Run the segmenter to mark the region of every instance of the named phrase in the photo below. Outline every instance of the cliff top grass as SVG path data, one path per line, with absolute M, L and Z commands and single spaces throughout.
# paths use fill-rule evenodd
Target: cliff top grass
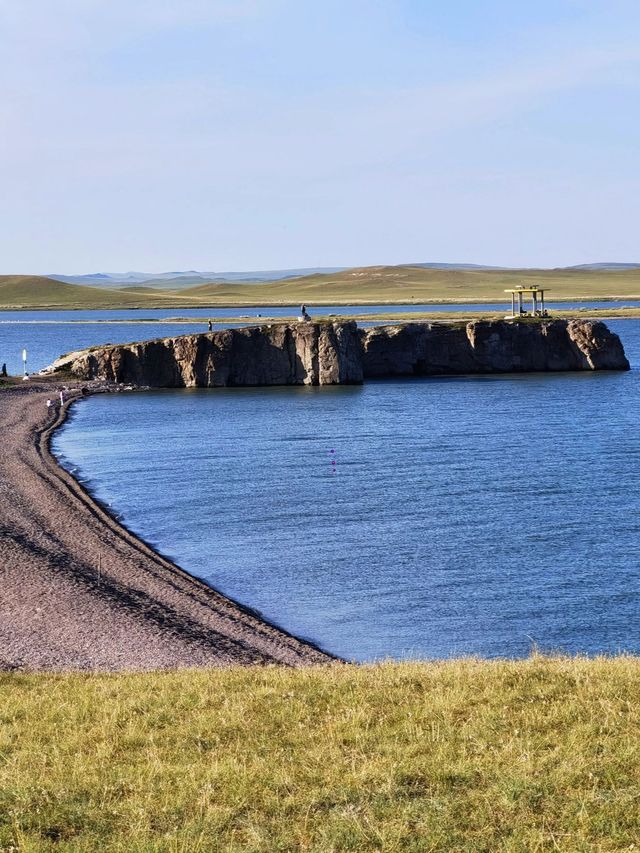
M 0 675 L 0 849 L 7 851 L 365 851 L 632 850 L 640 835 L 640 659 L 628 657 L 589 660 L 534 657 L 524 661 L 459 661 L 355 667 L 341 665 L 303 670 L 260 668 L 111 675 Z
M 0 309 L 34 308 L 43 309 L 160 308 L 298 305 L 303 302 L 313 305 L 380 304 L 451 302 L 511 302 L 504 289 L 534 283 L 549 288 L 549 298 L 556 300 L 577 299 L 609 299 L 640 298 L 640 268 L 617 270 L 556 269 L 552 270 L 427 269 L 409 266 L 355 268 L 338 273 L 305 276 L 264 283 L 211 283 L 174 291 L 161 288 L 140 287 L 117 290 L 65 283 L 39 276 L 0 276 Z
M 421 311 L 411 310 L 366 312 L 366 305 L 360 314 L 342 314 L 338 311 L 330 314 L 325 313 L 322 306 L 311 310 L 311 321 L 318 322 L 354 321 L 358 322 L 453 321 L 457 322 L 463 319 L 476 320 L 502 320 L 507 318 L 507 309 L 498 312 L 494 309 L 476 310 L 467 310 L 462 306 L 448 310 L 429 310 Z M 51 324 L 101 325 L 108 324 L 126 325 L 131 324 L 153 325 L 158 324 L 192 325 L 203 329 L 210 318 L 213 324 L 261 325 L 277 323 L 289 323 L 298 321 L 298 315 L 293 309 L 289 315 L 281 316 L 236 314 L 236 316 L 216 316 L 214 308 L 209 318 L 198 317 L 170 316 L 158 318 L 141 317 L 122 320 L 105 319 L 47 320 Z M 594 308 L 582 306 L 578 303 L 570 309 L 550 309 L 547 317 L 539 317 L 525 316 L 517 319 L 521 322 L 525 321 L 543 322 L 555 319 L 637 319 L 640 315 L 640 307 L 620 305 L 613 301 L 606 307 Z

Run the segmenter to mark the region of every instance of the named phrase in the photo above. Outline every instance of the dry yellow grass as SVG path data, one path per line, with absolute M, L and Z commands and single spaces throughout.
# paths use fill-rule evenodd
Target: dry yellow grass
M 212 304 L 288 304 L 304 302 L 315 305 L 427 303 L 432 302 L 511 302 L 503 290 L 519 285 L 535 284 L 549 288 L 549 299 L 640 298 L 640 269 L 610 271 L 563 269 L 541 270 L 483 270 L 428 269 L 408 266 L 356 268 L 337 273 L 309 276 L 257 285 L 227 284 L 221 283 L 202 285 L 184 290 L 184 294 L 203 300 L 210 299 Z
M 82 308 L 91 309 L 149 307 L 171 305 L 175 304 L 175 298 L 160 291 L 152 293 L 152 297 L 118 291 L 65 283 L 40 276 L 0 276 L 0 308 L 8 310 L 15 308 L 70 309 Z M 189 299 L 185 298 L 184 303 L 190 304 Z
M 608 659 L 547 659 L 537 656 L 522 662 L 461 661 L 355 667 L 343 665 L 299 671 L 274 668 L 98 676 L 30 676 L 11 674 L 0 677 L 0 849 L 32 851 L 376 851 L 607 851 L 630 850 L 640 843 L 640 659 L 624 657 Z
M 407 266 L 357 268 L 338 273 L 308 276 L 264 283 L 211 283 L 175 291 L 140 287 L 117 290 L 64 283 L 37 276 L 0 276 L 0 309 L 21 308 L 122 308 L 255 306 L 298 305 L 302 302 L 313 305 L 392 304 L 455 302 L 510 302 L 503 290 L 518 284 L 538 284 L 549 288 L 549 298 L 555 300 L 575 299 L 630 298 L 640 299 L 640 269 L 611 270 L 482 270 L 429 269 Z

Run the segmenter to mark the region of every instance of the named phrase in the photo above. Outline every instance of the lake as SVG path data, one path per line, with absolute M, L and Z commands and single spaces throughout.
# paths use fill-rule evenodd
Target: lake
M 521 657 L 533 649 L 590 654 L 640 651 L 638 616 L 640 601 L 640 390 L 640 320 L 608 321 L 608 326 L 620 334 L 634 370 L 628 373 L 543 374 L 371 381 L 360 387 L 179 390 L 96 396 L 76 406 L 69 422 L 54 438 L 54 451 L 123 522 L 178 564 L 282 626 L 345 658 L 364 661 L 388 657 L 444 658 L 461 655 Z

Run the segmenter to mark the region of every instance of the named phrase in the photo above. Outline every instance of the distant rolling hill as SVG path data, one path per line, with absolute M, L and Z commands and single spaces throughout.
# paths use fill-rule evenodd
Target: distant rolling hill
M 397 304 L 440 302 L 495 302 L 507 304 L 506 288 L 534 283 L 547 287 L 549 300 L 578 299 L 640 299 L 640 268 L 625 266 L 613 269 L 592 268 L 539 269 L 437 268 L 417 265 L 354 268 L 330 273 L 319 273 L 264 282 L 208 282 L 172 290 L 143 284 L 132 284 L 106 288 L 62 282 L 45 277 L 29 276 L 0 276 L 0 308 L 113 308 L 190 307 L 295 305 L 305 301 L 308 305 Z
M 174 289 L 191 286 L 202 282 L 211 281 L 213 277 L 202 275 L 198 273 L 177 273 L 170 276 L 164 274 L 155 277 L 151 274 L 130 273 L 122 274 L 107 274 L 99 273 L 95 274 L 68 276 L 53 274 L 46 277 L 54 280 L 77 285 L 84 285 L 106 289 L 120 289 L 144 285 L 154 286 L 158 289 Z
M 406 265 L 407 266 L 427 269 L 456 270 L 505 270 L 510 268 L 475 264 L 455 263 L 441 263 L 431 262 L 429 263 L 414 263 Z
M 118 287 L 116 292 L 127 293 L 149 294 L 153 295 L 158 293 L 158 289 L 151 286 L 145 285 L 137 285 L 133 286 Z
M 124 273 L 99 273 L 73 276 L 53 274 L 47 278 L 72 284 L 80 284 L 107 289 L 120 289 L 143 286 L 166 291 L 190 290 L 201 285 L 236 283 L 255 284 L 286 281 L 293 279 L 307 279 L 311 276 L 334 276 L 349 275 L 358 270 L 344 267 L 323 268 L 296 268 L 277 270 L 216 272 L 195 270 L 154 273 L 131 271 Z M 410 269 L 448 272 L 499 273 L 507 276 L 522 274 L 522 269 L 466 263 L 421 262 L 396 266 L 376 266 L 360 268 L 371 271 L 372 276 L 376 275 L 376 270 L 394 270 Z M 640 264 L 607 262 L 570 266 L 565 270 L 593 272 L 613 272 L 640 269 Z M 537 274 L 548 276 L 554 270 L 533 270 Z
M 304 268 L 277 270 L 251 271 L 210 272 L 193 270 L 158 273 L 148 273 L 132 271 L 124 273 L 100 273 L 71 276 L 67 275 L 51 274 L 48 278 L 68 283 L 89 285 L 106 288 L 111 287 L 121 288 L 125 285 L 133 286 L 142 284 L 158 288 L 174 290 L 204 283 L 217 282 L 263 282 L 283 279 L 317 273 L 329 273 L 341 271 L 345 267 L 328 267 L 326 268 Z
M 640 270 L 605 271 L 569 270 L 454 269 L 430 268 L 419 266 L 380 266 L 355 268 L 329 274 L 318 274 L 252 286 L 213 283 L 185 289 L 182 293 L 201 300 L 216 302 L 235 300 L 248 304 L 299 302 L 322 305 L 358 303 L 464 302 L 507 301 L 504 290 L 520 284 L 539 284 L 550 288 L 550 298 L 608 298 L 636 296 L 640 299 Z
M 172 305 L 176 302 L 175 296 L 152 290 L 146 295 L 135 293 L 124 293 L 120 291 L 66 283 L 41 276 L 0 276 L 0 305 L 4 308 L 49 308 L 53 309 L 98 308 L 132 308 L 157 305 L 161 307 L 165 304 Z
M 640 269 L 640 263 L 608 263 L 599 263 L 576 265 L 570 267 L 567 269 L 578 270 L 609 271 L 616 271 Z

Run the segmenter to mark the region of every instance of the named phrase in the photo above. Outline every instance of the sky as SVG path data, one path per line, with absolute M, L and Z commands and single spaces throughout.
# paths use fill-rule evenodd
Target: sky
M 640 262 L 640 2 L 623 0 L 281 0 L 0 0 L 0 273 L 84 273 L 101 271 L 244 270 L 432 262 L 461 262 L 516 266 L 554 266 L 603 261 Z

